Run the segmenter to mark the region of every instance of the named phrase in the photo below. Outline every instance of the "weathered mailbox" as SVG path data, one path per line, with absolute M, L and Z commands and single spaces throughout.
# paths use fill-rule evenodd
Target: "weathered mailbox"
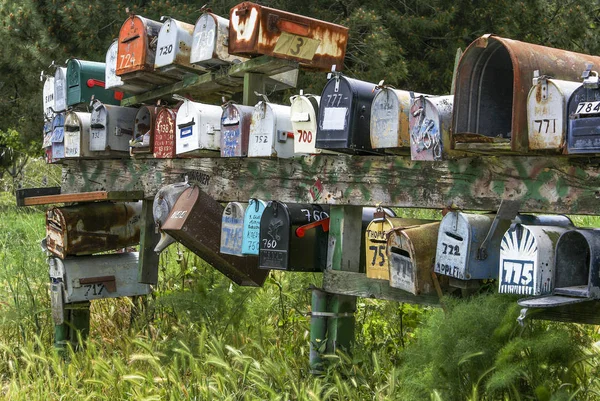
M 338 70 L 342 69 L 348 38 L 348 28 L 343 26 L 306 17 L 266 7 L 249 2 L 244 2 L 232 8 L 230 12 L 229 41 L 229 53 L 251 56 L 263 54 L 297 61 L 302 65 L 309 68 L 325 71 L 330 71 L 332 66 L 336 66 Z
M 120 90 L 126 93 L 138 94 L 154 87 L 146 82 L 144 85 L 136 85 L 132 83 L 125 83 L 116 73 L 118 54 L 118 39 L 116 39 L 111 44 L 106 54 L 105 62 L 106 66 L 105 73 L 105 88 L 107 89 Z
M 415 295 L 423 295 L 436 293 L 434 279 L 432 275 L 435 259 L 437 238 L 440 225 L 439 221 L 405 227 L 395 228 L 389 233 L 387 240 L 387 255 L 389 259 L 390 281 L 390 286 L 401 289 Z M 448 279 L 441 275 L 438 280 L 441 289 L 447 287 Z
M 217 157 L 220 155 L 221 127 L 221 120 L 222 108 L 218 106 L 193 102 L 186 99 L 177 111 L 176 123 L 177 127 L 176 146 L 176 154 L 179 155 L 183 154 L 207 157 Z
M 193 34 L 192 49 L 190 59 L 191 63 L 207 67 L 211 67 L 243 62 L 247 60 L 246 58 L 229 53 L 228 45 L 229 39 L 229 20 L 207 11 L 202 14 L 198 19 L 195 25 Z
M 377 153 L 381 152 L 372 150 L 369 132 L 372 101 L 377 92 L 375 84 L 346 77 L 339 73 L 333 73 L 322 92 L 319 106 L 318 121 L 318 129 L 316 141 L 316 148 L 331 150 L 347 153 Z
M 250 128 L 248 151 L 248 157 L 267 157 L 290 158 L 294 156 L 294 135 L 292 131 L 292 125 L 290 117 L 290 107 L 266 102 L 261 100 L 254 108 Z
M 139 244 L 141 224 L 141 202 L 116 203 L 108 202 L 100 202 L 87 204 L 63 207 L 57 207 L 50 209 L 46 212 L 46 239 L 48 250 L 57 256 L 64 259 L 67 255 L 86 255 L 135 245 Z
M 528 95 L 527 104 L 528 136 L 528 142 L 529 150 L 534 151 L 540 150 L 547 151 L 562 152 L 565 148 L 567 136 L 567 122 L 568 118 L 567 107 L 568 101 L 572 94 L 580 85 L 579 83 L 554 79 L 544 76 L 536 76 L 534 73 L 533 85 Z
M 242 249 L 244 226 L 244 218 L 247 205 L 246 203 L 234 202 L 229 202 L 224 209 L 222 217 L 221 230 L 221 240 L 220 251 L 221 253 L 239 256 L 243 256 Z
M 53 118 L 55 106 L 54 101 L 54 76 L 44 76 L 43 95 L 43 111 L 45 119 L 50 120 Z
M 223 108 L 221 119 L 221 157 L 246 157 L 248 154 L 248 146 L 252 116 L 254 108 L 250 106 L 245 106 L 232 103 L 228 103 Z
M 477 152 L 492 152 L 505 151 L 524 153 L 528 151 L 527 96 L 532 86 L 533 71 L 538 70 L 540 74 L 567 81 L 577 81 L 588 62 L 600 65 L 600 57 L 588 55 L 526 43 L 487 34 L 477 39 L 466 49 L 459 62 L 456 74 L 456 86 L 452 130 L 454 148 Z
M 167 18 L 160 29 L 157 42 L 155 64 L 155 68 L 164 74 L 180 80 L 185 75 L 191 72 L 200 73 L 206 71 L 203 67 L 190 63 L 190 59 L 192 46 L 192 37 L 194 30 L 194 25 L 179 21 L 172 18 Z
M 220 245 L 221 223 L 223 208 L 218 202 L 195 186 L 185 190 L 178 199 L 171 211 L 170 216 L 162 226 L 163 232 L 170 235 L 185 246 L 239 285 L 252 286 L 262 286 L 269 272 L 257 268 L 257 258 L 251 256 L 242 258 L 219 253 Z
M 154 106 L 141 106 L 137 111 L 134 122 L 133 134 L 133 138 L 130 143 L 131 147 L 130 151 L 131 155 L 152 153 L 154 149 L 154 142 L 157 111 L 158 113 L 158 107 Z
M 55 163 L 52 155 L 52 138 L 53 134 L 52 125 L 52 120 L 45 120 L 43 128 L 43 142 L 42 147 L 45 151 L 45 159 L 46 163 Z
M 177 114 L 176 111 L 165 107 L 160 107 L 155 120 L 154 139 L 154 144 L 153 146 L 155 158 L 175 158 L 176 156 L 175 150 L 176 146 L 175 140 L 176 136 L 176 118 Z
M 292 271 L 317 272 L 323 271 L 326 267 L 327 243 L 329 224 L 329 205 L 298 204 L 270 201 L 261 216 L 260 229 L 259 260 L 259 268 Z
M 263 212 L 268 204 L 264 201 L 254 198 L 249 200 L 248 206 L 245 211 L 243 232 L 242 253 L 245 255 L 259 255 L 260 235 L 260 224 Z
M 55 161 L 59 160 L 64 158 L 65 154 L 64 141 L 64 131 L 65 113 L 61 112 L 56 114 L 53 119 L 52 124 L 52 156 Z
M 94 101 L 91 114 L 91 127 L 90 150 L 102 152 L 109 151 L 114 155 L 124 154 L 125 156 L 129 154 L 129 142 L 132 138 L 135 118 L 138 109 L 103 104 L 98 101 Z
M 315 147 L 317 136 L 317 116 L 319 109 L 320 96 L 308 94 L 304 95 L 302 90 L 299 95 L 295 95 L 290 98 L 291 106 L 290 112 L 291 116 L 292 128 L 294 135 L 294 152 L 300 154 L 313 154 L 320 153 L 323 151 Z
M 568 122 L 567 149 L 569 154 L 600 153 L 600 89 L 597 72 L 587 68 L 583 75 L 584 80 L 582 85 L 574 91 L 568 104 Z
M 536 296 L 550 294 L 554 287 L 555 263 L 555 250 L 559 237 L 569 228 L 553 226 L 537 226 L 517 223 L 512 225 L 506 232 L 503 237 L 500 248 L 499 279 L 499 293 L 518 294 Z
M 415 98 L 411 106 L 409 120 L 411 160 L 420 160 L 435 161 L 444 159 L 450 153 L 450 131 L 452 115 L 453 101 L 454 96 L 446 96 L 432 97 L 420 96 Z
M 67 81 L 68 85 L 67 94 L 67 106 L 75 106 L 83 103 L 87 105 L 93 98 L 106 104 L 119 105 L 123 93 L 105 89 L 105 73 L 106 67 L 104 63 L 74 59 L 70 59 L 67 63 Z
M 89 151 L 90 131 L 90 113 L 77 112 L 71 111 L 66 114 L 64 129 L 64 144 L 65 152 L 64 156 L 66 159 L 71 158 L 81 158 L 93 156 L 93 152 Z
M 67 71 L 66 67 L 57 67 L 55 72 L 54 83 L 54 111 L 58 113 L 67 110 Z
M 156 229 L 160 230 L 161 237 L 154 250 L 155 252 L 160 253 L 171 244 L 176 241 L 175 239 L 161 230 L 162 226 L 169 217 L 174 205 L 181 194 L 190 186 L 187 181 L 183 182 L 172 184 L 161 187 L 155 196 L 153 204 L 153 217 Z

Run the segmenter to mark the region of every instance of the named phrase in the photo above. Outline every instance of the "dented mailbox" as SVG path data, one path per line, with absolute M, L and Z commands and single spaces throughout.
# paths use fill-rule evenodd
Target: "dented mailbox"
M 105 89 L 105 73 L 106 67 L 104 63 L 74 59 L 70 59 L 67 63 L 67 81 L 68 85 L 67 94 L 67 106 L 76 106 L 83 103 L 86 107 L 93 98 L 106 104 L 119 105 L 123 93 Z
M 104 80 L 106 89 L 120 90 L 126 93 L 140 94 L 153 87 L 147 84 L 141 85 L 136 85 L 132 83 L 125 83 L 116 73 L 118 54 L 118 38 L 111 43 L 106 54 L 105 62 L 106 66 L 105 71 L 105 76 Z
M 176 146 L 176 154 L 179 155 L 183 154 L 207 157 L 217 157 L 220 155 L 221 127 L 221 120 L 222 108 L 219 106 L 193 102 L 186 99 L 177 111 L 176 123 L 177 127 Z
M 165 107 L 160 107 L 156 117 L 155 123 L 153 149 L 155 158 L 175 158 L 176 156 L 175 150 L 176 146 L 175 140 L 176 136 L 176 118 L 177 114 L 176 111 Z
M 243 256 L 242 249 L 244 226 L 244 218 L 247 205 L 246 203 L 234 202 L 229 202 L 224 209 L 222 217 L 221 230 L 221 238 L 220 253 L 238 256 Z
M 318 131 L 316 141 L 316 148 L 338 151 L 346 153 L 380 153 L 372 150 L 369 132 L 372 102 L 377 92 L 375 84 L 346 77 L 339 73 L 334 73 L 323 89 L 319 106 L 318 121 Z
M 156 119 L 158 107 L 154 106 L 141 106 L 137 111 L 134 122 L 133 138 L 130 142 L 131 147 L 130 151 L 131 155 L 152 153 L 154 149 L 154 143 Z
M 582 85 L 574 91 L 568 104 L 568 122 L 567 149 L 569 154 L 600 153 L 600 90 L 597 72 L 587 69 L 583 76 L 584 80 Z
M 53 119 L 52 124 L 52 158 L 56 161 L 65 157 L 64 136 L 64 131 L 65 113 L 61 112 L 56 114 Z
M 592 56 L 518 41 L 487 34 L 477 39 L 466 49 L 459 62 L 456 74 L 455 102 L 452 127 L 454 148 L 478 152 L 492 152 L 505 151 L 524 153 L 528 150 L 527 96 L 532 86 L 532 79 L 534 71 L 538 70 L 540 74 L 567 81 L 577 81 L 588 62 L 600 65 L 600 57 Z
M 312 154 L 321 153 L 323 150 L 315 148 L 317 133 L 317 116 L 319 109 L 320 96 L 305 94 L 301 91 L 299 95 L 295 95 L 290 98 L 291 106 L 290 112 L 291 114 L 292 129 L 294 134 L 294 152 L 302 154 Z
M 348 28 L 343 26 L 294 14 L 248 2 L 244 2 L 232 8 L 230 12 L 229 41 L 229 53 L 234 54 L 239 54 L 247 56 L 264 55 L 294 60 L 298 62 L 305 67 L 329 72 L 334 65 L 338 71 L 342 69 L 348 40 Z
M 191 50 L 192 46 L 192 35 L 194 31 L 194 25 L 179 21 L 172 18 L 167 18 L 160 29 L 158 36 L 156 48 L 155 68 L 164 74 L 177 79 L 181 79 L 190 72 L 201 73 L 206 70 L 200 66 L 190 63 Z
M 141 202 L 116 203 L 108 202 L 95 203 L 53 208 L 46 211 L 46 238 L 48 251 L 63 259 L 68 255 L 86 255 L 135 245 L 139 244 L 141 224 Z
M 219 253 L 220 245 L 221 223 L 223 208 L 218 202 L 195 186 L 185 190 L 179 197 L 172 210 L 170 216 L 162 226 L 163 232 L 170 235 L 185 246 L 239 285 L 252 286 L 262 286 L 269 272 L 256 268 L 258 261 L 256 257 L 248 257 L 242 258 Z
M 90 113 L 76 112 L 71 111 L 66 114 L 64 129 L 64 136 L 65 158 L 83 158 L 93 156 L 93 152 L 89 151 L 90 131 Z
M 249 200 L 248 206 L 245 211 L 243 232 L 242 251 L 243 255 L 259 255 L 260 231 L 260 224 L 263 213 L 267 204 L 266 202 L 258 199 L 253 198 Z
M 227 103 L 223 108 L 221 119 L 221 157 L 246 157 L 248 154 L 248 146 L 252 116 L 254 108 L 250 106 L 245 106 L 232 103 Z
M 172 184 L 161 187 L 155 196 L 153 203 L 153 217 L 155 224 L 155 228 L 160 231 L 160 239 L 154 250 L 155 252 L 159 253 L 175 241 L 174 238 L 162 231 L 162 226 L 169 217 L 174 205 L 181 194 L 190 186 L 187 181 L 183 182 Z
M 138 109 L 103 104 L 97 101 L 94 101 L 91 114 L 91 127 L 90 150 L 102 152 L 109 151 L 115 155 L 128 156 L 129 152 L 129 142 L 132 138 L 135 118 Z
M 448 96 L 430 97 L 420 96 L 415 98 L 411 106 L 409 121 L 411 160 L 418 160 L 435 161 L 444 159 L 449 155 L 450 141 L 450 131 L 452 116 L 453 100 L 454 96 Z
M 54 83 L 54 111 L 58 113 L 66 110 L 67 106 L 67 67 L 57 67 L 55 72 Z
M 201 65 L 209 68 L 217 66 L 243 62 L 247 60 L 246 58 L 229 53 L 228 45 L 229 39 L 229 20 L 207 11 L 202 14 L 198 19 L 194 28 L 190 61 L 195 64 Z
M 260 228 L 259 261 L 259 268 L 264 269 L 311 272 L 322 272 L 326 266 L 328 232 L 329 228 L 329 205 L 321 205 L 286 203 L 270 200 L 261 217 Z
M 266 102 L 267 101 L 260 101 L 254 108 L 250 128 L 248 151 L 248 157 L 267 157 L 290 158 L 294 156 L 294 135 L 292 131 L 292 125 L 290 117 L 290 107 Z

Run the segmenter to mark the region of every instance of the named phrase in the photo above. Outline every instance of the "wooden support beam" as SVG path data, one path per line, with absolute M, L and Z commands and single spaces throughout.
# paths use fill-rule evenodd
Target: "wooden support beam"
M 26 198 L 47 196 L 52 195 L 57 195 L 61 193 L 61 187 L 43 187 L 41 188 L 25 188 L 17 189 L 16 194 L 16 205 L 20 207 L 25 206 L 25 200 Z
M 142 209 L 142 218 L 143 218 L 140 236 L 138 271 L 138 281 L 141 283 L 154 285 L 158 284 L 159 255 L 154 250 L 160 239 L 160 235 L 155 229 L 155 225 L 153 217 L 153 200 L 143 200 Z
M 56 195 L 36 196 L 23 198 L 23 206 L 27 206 L 42 205 L 62 203 L 85 202 L 100 201 L 106 200 L 109 201 L 130 201 L 143 199 L 143 191 L 95 191 L 93 192 L 71 193 L 64 193 Z
M 265 94 L 265 80 L 263 75 L 256 73 L 244 73 L 244 80 L 243 103 L 244 105 L 253 106 L 258 103 L 258 101 L 262 99 L 257 96 L 256 93 Z

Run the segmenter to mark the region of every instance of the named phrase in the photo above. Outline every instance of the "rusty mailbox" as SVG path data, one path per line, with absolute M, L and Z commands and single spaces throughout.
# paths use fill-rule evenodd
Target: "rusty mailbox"
M 46 239 L 48 251 L 63 259 L 68 255 L 86 255 L 135 245 L 139 244 L 141 224 L 141 202 L 114 203 L 110 202 L 101 202 L 88 204 L 51 208 L 46 213 Z
M 499 293 L 517 294 L 535 296 L 550 294 L 554 287 L 555 263 L 555 250 L 559 237 L 569 228 L 556 226 L 539 226 L 516 223 L 511 226 L 503 236 L 500 248 L 499 277 Z
M 176 156 L 175 150 L 176 146 L 175 140 L 176 136 L 176 118 L 177 114 L 176 111 L 166 107 L 160 107 L 156 116 L 154 134 L 153 154 L 155 158 L 175 158 Z
M 259 246 L 259 268 L 264 269 L 311 272 L 322 272 L 326 266 L 328 232 L 329 228 L 329 205 L 321 205 L 286 203 L 275 201 L 270 201 L 261 216 Z
M 54 83 L 54 111 L 58 113 L 67 110 L 67 90 L 68 86 L 67 81 L 67 67 L 57 67 L 55 72 Z
M 43 93 L 43 110 L 45 120 L 49 120 L 53 119 L 55 106 L 54 101 L 54 76 L 45 76 L 44 81 L 42 95 Z
M 432 275 L 435 259 L 437 239 L 440 222 L 431 222 L 433 223 L 417 224 L 412 226 L 396 228 L 389 232 L 387 240 L 387 255 L 389 259 L 389 268 L 390 286 L 404 290 L 415 295 L 423 295 L 436 293 L 434 279 Z M 437 279 L 441 289 L 447 287 L 448 279 L 442 276 Z
M 460 59 L 457 69 L 455 99 L 452 129 L 454 148 L 477 152 L 494 152 L 505 151 L 523 153 L 528 151 L 527 96 L 532 86 L 533 71 L 538 70 L 540 74 L 567 81 L 577 81 L 588 61 L 600 66 L 600 57 L 593 56 L 527 43 L 486 34 L 470 44 Z
M 175 239 L 161 230 L 162 226 L 169 217 L 174 205 L 181 194 L 190 186 L 187 181 L 168 185 L 161 187 L 155 196 L 153 203 L 153 218 L 155 222 L 155 226 L 160 232 L 161 237 L 154 250 L 157 254 L 161 252 L 176 240 Z
M 52 158 L 56 161 L 64 158 L 65 154 L 64 141 L 64 131 L 65 113 L 61 112 L 56 114 L 53 119 L 52 124 Z
M 435 161 L 444 159 L 449 155 L 450 131 L 452 115 L 453 101 L 454 96 L 447 96 L 427 97 L 422 95 L 414 99 L 411 106 L 409 120 L 411 160 L 418 160 Z
M 266 7 L 249 2 L 244 2 L 233 7 L 230 11 L 229 42 L 229 53 L 250 56 L 261 55 L 261 54 L 298 61 L 302 66 L 323 71 L 330 71 L 332 66 L 336 66 L 338 70 L 342 70 L 348 38 L 348 28 L 343 26 L 306 17 Z
M 115 155 L 127 156 L 129 153 L 129 142 L 132 138 L 135 118 L 138 109 L 104 104 L 98 101 L 94 101 L 91 114 L 91 126 L 90 149 L 92 151 L 103 152 L 108 151 Z
M 583 76 L 583 84 L 573 92 L 567 108 L 568 122 L 567 149 L 569 154 L 600 153 L 600 90 L 597 71 L 591 71 L 591 67 L 585 69 Z
M 568 100 L 580 84 L 575 82 L 553 79 L 546 76 L 540 76 L 534 71 L 533 85 L 528 95 L 527 104 L 528 136 L 528 142 L 529 150 L 534 151 L 547 151 L 562 152 L 565 148 L 567 136 L 567 122 L 568 118 L 567 107 Z
M 185 246 L 239 285 L 252 286 L 262 286 L 269 272 L 257 268 L 258 261 L 256 257 L 248 257 L 242 258 L 219 253 L 220 245 L 221 223 L 223 208 L 218 202 L 195 186 L 187 189 L 181 194 L 172 209 L 169 217 L 162 226 L 162 231 L 170 235 Z
M 116 73 L 118 54 L 118 38 L 111 43 L 106 54 L 105 61 L 106 66 L 105 71 L 105 76 L 104 80 L 106 89 L 120 90 L 126 93 L 137 94 L 143 93 L 152 87 L 147 84 L 143 85 L 136 85 L 132 83 L 125 83 Z
M 242 241 L 242 253 L 245 255 L 259 255 L 260 227 L 261 218 L 267 204 L 266 202 L 255 198 L 250 199 L 247 207 L 245 211 Z
M 186 74 L 193 73 L 201 73 L 205 71 L 203 67 L 191 63 L 190 60 L 194 28 L 194 25 L 190 24 L 167 17 L 164 21 L 159 33 L 156 48 L 155 68 L 164 74 L 177 79 L 182 79 Z
M 176 144 L 176 154 L 181 156 L 181 154 L 208 157 L 218 157 L 220 154 L 221 130 L 221 120 L 222 108 L 219 106 L 193 102 L 186 99 L 181 105 L 177 112 L 176 123 L 177 127 Z
M 331 150 L 347 153 L 380 153 L 372 150 L 369 133 L 372 101 L 377 92 L 375 84 L 346 77 L 339 73 L 333 73 L 323 89 L 319 106 L 318 121 L 318 129 L 316 141 L 316 148 Z
M 73 158 L 83 158 L 93 156 L 93 152 L 89 151 L 90 131 L 90 118 L 91 114 L 87 113 L 70 111 L 66 114 L 64 128 L 64 144 L 65 152 L 64 156 L 66 159 Z
M 248 146 L 252 116 L 254 108 L 250 106 L 245 106 L 232 103 L 227 103 L 223 108 L 221 119 L 221 157 L 246 157 L 248 154 Z
M 228 45 L 229 39 L 229 20 L 206 10 L 198 19 L 195 25 L 193 35 L 192 48 L 190 60 L 192 63 L 207 67 L 213 67 L 217 66 L 243 62 L 247 60 L 246 58 L 229 53 Z
M 320 96 L 305 94 L 301 90 L 299 95 L 295 95 L 290 98 L 291 106 L 290 112 L 291 116 L 292 127 L 294 135 L 294 152 L 300 154 L 317 154 L 324 151 L 315 147 L 317 135 L 317 117 L 319 109 Z
M 130 142 L 130 153 L 133 155 L 153 153 L 156 122 L 156 118 L 158 110 L 158 107 L 154 106 L 141 106 L 137 111 L 134 122 L 133 131 L 133 138 Z
M 67 106 L 76 106 L 81 104 L 88 105 L 92 98 L 107 104 L 119 105 L 122 98 L 122 93 L 105 89 L 105 74 L 106 66 L 104 63 L 74 59 L 70 59 L 67 63 L 67 82 L 68 86 L 67 93 Z
M 244 228 L 244 222 L 245 212 L 248 205 L 249 204 L 237 202 L 229 202 L 226 206 L 223 212 L 221 226 L 221 238 L 220 253 L 238 256 L 243 256 L 242 247 Z
M 292 131 L 292 125 L 290 117 L 290 107 L 267 102 L 263 100 L 258 102 L 254 109 L 250 126 L 250 130 L 248 152 L 248 157 L 267 157 L 290 158 L 295 156 L 294 151 L 294 135 Z

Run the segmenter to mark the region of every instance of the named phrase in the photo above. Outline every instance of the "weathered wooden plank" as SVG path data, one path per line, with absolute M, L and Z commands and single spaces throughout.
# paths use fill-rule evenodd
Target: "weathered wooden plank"
M 278 74 L 299 68 L 298 63 L 294 61 L 275 58 L 268 56 L 261 56 L 249 60 L 243 63 L 235 64 L 230 67 L 228 73 L 231 76 L 243 77 L 247 73 L 258 73 L 272 75 Z
M 181 181 L 186 175 L 212 197 L 220 201 L 246 201 L 251 197 L 289 202 L 301 202 L 374 206 L 378 203 L 388 206 L 432 208 L 441 208 L 451 203 L 470 210 L 496 210 L 502 198 L 521 199 L 521 211 L 600 215 L 600 165 L 598 159 L 557 157 L 476 157 L 440 162 L 418 162 L 402 156 L 314 155 L 294 159 L 224 158 L 209 158 L 135 161 L 131 160 L 64 161 L 62 192 L 117 191 L 143 190 L 146 198 L 151 198 L 162 185 Z
M 362 273 L 328 270 L 323 273 L 323 290 L 329 293 L 336 294 L 342 294 L 365 298 L 372 298 L 426 305 L 436 306 L 440 306 L 440 302 L 438 297 L 434 295 L 420 296 L 416 296 L 412 294 L 390 286 L 388 281 L 368 278 Z
M 105 200 L 121 201 L 136 200 L 142 199 L 144 195 L 143 191 L 95 191 L 91 192 L 69 193 L 64 193 L 56 195 L 39 196 L 24 198 L 23 203 L 24 206 L 29 206 L 62 203 L 83 202 L 87 202 Z
M 33 197 L 37 197 L 53 195 L 57 195 L 61 193 L 61 187 L 42 187 L 40 188 L 25 188 L 17 189 L 16 194 L 16 205 L 20 207 L 25 206 L 25 199 Z

